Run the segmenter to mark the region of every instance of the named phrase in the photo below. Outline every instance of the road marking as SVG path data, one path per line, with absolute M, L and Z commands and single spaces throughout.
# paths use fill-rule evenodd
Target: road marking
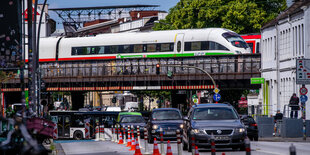
M 267 151 L 259 149 L 256 149 L 257 152 L 261 152 L 266 153 L 278 155 L 282 155 L 284 154 L 273 152 Z

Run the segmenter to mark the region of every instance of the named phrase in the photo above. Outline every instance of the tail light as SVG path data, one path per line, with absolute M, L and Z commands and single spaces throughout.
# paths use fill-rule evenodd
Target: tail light
M 250 124 L 250 126 L 258 127 L 257 126 L 256 122 L 255 124 Z

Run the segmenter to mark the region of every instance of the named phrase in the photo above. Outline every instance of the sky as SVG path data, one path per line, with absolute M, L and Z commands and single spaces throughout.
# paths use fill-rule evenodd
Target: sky
M 64 8 L 83 7 L 91 7 L 106 6 L 125 5 L 137 5 L 135 4 L 144 5 L 160 5 L 156 10 L 166 11 L 168 12 L 170 8 L 175 6 L 179 1 L 180 0 L 47 0 L 48 7 L 51 8 Z M 57 29 L 61 28 L 59 26 L 61 20 L 56 14 L 51 11 L 49 11 L 50 17 L 56 21 L 58 23 L 57 28 Z M 38 0 L 39 4 L 43 4 L 44 0 Z

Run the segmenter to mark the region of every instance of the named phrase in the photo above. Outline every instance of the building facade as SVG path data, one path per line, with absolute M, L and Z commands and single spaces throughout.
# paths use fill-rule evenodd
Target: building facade
M 263 110 L 263 114 L 268 115 L 274 115 L 278 109 L 288 117 L 290 112 L 288 106 L 290 98 L 294 92 L 299 96 L 300 96 L 299 90 L 302 86 L 296 83 L 296 59 L 310 59 L 310 1 L 300 0 L 291 5 L 289 8 L 282 13 L 274 20 L 266 24 L 261 30 L 261 41 L 262 65 L 261 67 L 262 77 L 266 79 L 264 84 L 262 84 L 260 98 L 262 102 L 261 105 Z M 306 119 L 310 120 L 310 105 L 306 109 Z M 306 88 L 310 89 L 310 85 L 306 85 Z M 301 117 L 301 113 L 299 111 L 299 117 Z M 308 93 L 308 97 L 310 97 Z

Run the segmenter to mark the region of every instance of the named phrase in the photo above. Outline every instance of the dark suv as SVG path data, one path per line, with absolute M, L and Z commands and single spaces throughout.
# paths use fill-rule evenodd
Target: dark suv
M 191 145 L 192 147 L 191 136 L 191 131 L 195 139 L 195 144 L 199 147 L 211 147 L 210 140 L 212 134 L 214 135 L 215 143 L 216 147 L 231 147 L 234 149 L 240 148 L 241 150 L 245 150 L 245 145 L 244 141 L 246 137 L 246 132 L 245 128 L 243 124 L 240 120 L 239 116 L 235 109 L 229 104 L 198 104 L 200 105 L 193 106 L 188 113 L 188 116 L 184 118 L 183 141 L 183 150 L 188 150 L 189 152 L 192 150 Z
M 155 138 L 160 139 L 160 128 L 164 129 L 163 130 L 163 139 L 166 140 L 176 140 L 176 130 L 179 129 L 182 133 L 183 123 L 183 119 L 181 113 L 179 109 L 173 108 L 160 108 L 156 109 L 153 109 L 148 122 L 147 125 L 148 130 L 149 134 L 148 135 L 149 143 L 153 143 L 154 139 Z
M 257 124 L 253 117 L 246 115 L 241 115 L 240 117 L 242 122 L 243 122 L 247 130 L 247 135 L 249 139 L 253 140 L 258 141 L 258 129 Z

